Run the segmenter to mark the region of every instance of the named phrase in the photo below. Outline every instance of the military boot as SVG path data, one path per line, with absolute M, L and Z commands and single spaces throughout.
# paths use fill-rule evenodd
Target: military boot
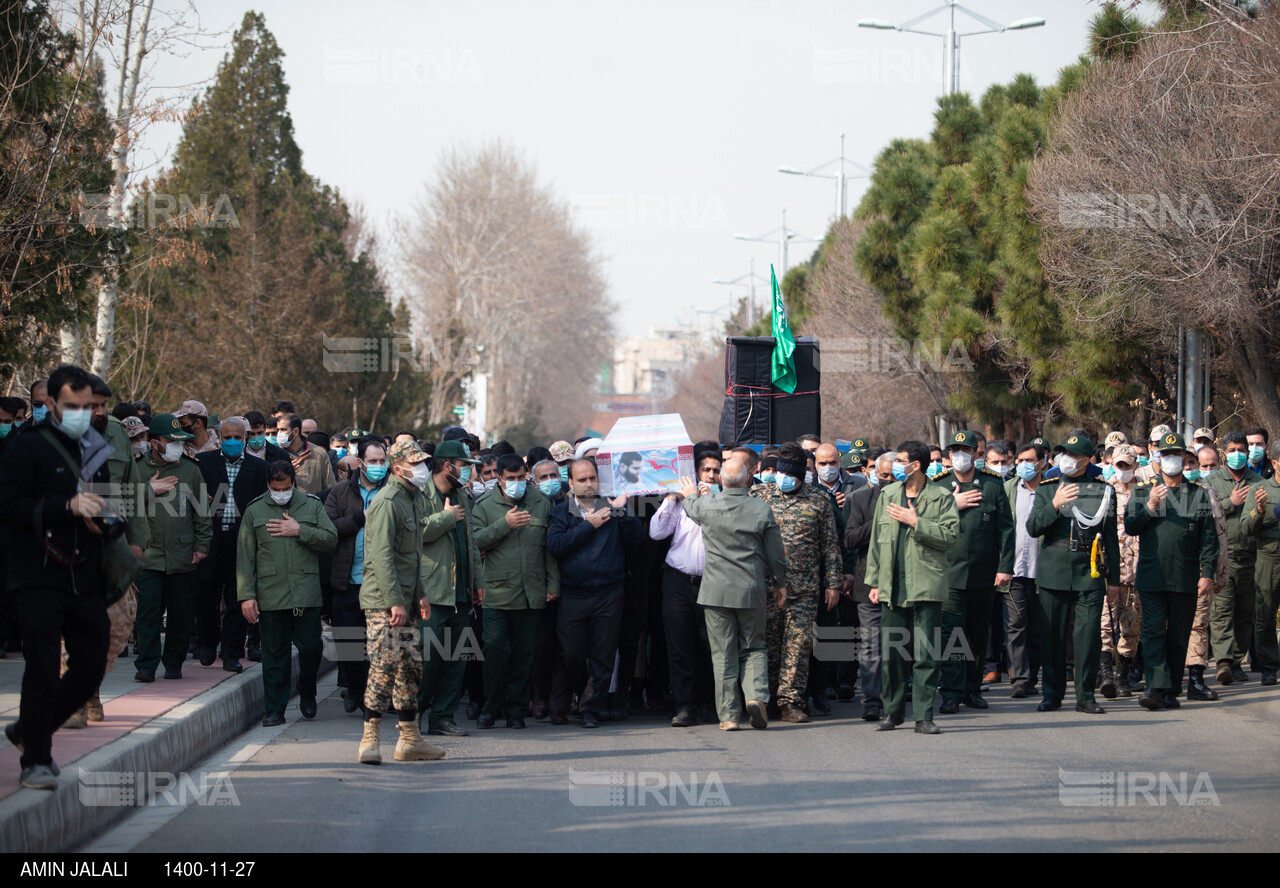
M 95 692 L 92 698 L 87 702 L 85 707 L 88 721 L 93 722 L 100 722 L 104 720 L 104 713 L 99 692 Z
M 87 713 L 85 706 L 77 710 L 63 723 L 62 728 L 67 729 L 77 729 L 87 727 L 88 721 Z
M 380 732 L 381 718 L 374 718 L 364 720 L 364 732 L 359 745 L 358 756 L 358 763 L 375 764 L 382 764 L 382 759 L 380 748 Z
M 1121 697 L 1131 697 L 1133 692 L 1131 688 L 1129 679 L 1131 664 L 1130 659 L 1121 655 L 1117 657 L 1117 664 L 1115 670 L 1115 686 L 1116 694 Z
M 1188 671 L 1187 700 L 1212 701 L 1219 700 L 1216 692 L 1206 686 L 1204 682 L 1205 666 L 1191 666 Z
M 1103 651 L 1101 656 L 1098 679 L 1098 690 L 1106 699 L 1114 699 L 1117 694 L 1113 654 L 1109 651 Z
M 446 750 L 427 743 L 423 740 L 416 721 L 398 721 L 400 738 L 395 748 L 394 757 L 396 761 L 437 760 L 445 757 Z

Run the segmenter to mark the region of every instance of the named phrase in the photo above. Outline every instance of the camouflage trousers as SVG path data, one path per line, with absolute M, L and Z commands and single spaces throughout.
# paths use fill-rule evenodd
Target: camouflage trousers
M 126 646 L 133 629 L 137 611 L 137 600 L 135 588 L 131 585 L 123 597 L 106 609 L 110 624 L 110 633 L 106 664 L 104 675 L 109 674 L 114 666 L 120 653 Z M 61 663 L 61 674 L 66 674 L 68 667 L 68 656 L 64 642 L 62 646 Z
M 1190 637 L 1186 662 L 1187 667 L 1208 665 L 1210 639 L 1209 628 L 1209 622 L 1212 599 L 1217 596 L 1198 595 L 1195 616 Z M 1218 594 L 1223 594 L 1223 590 L 1219 587 Z
M 790 586 L 784 606 L 779 608 L 770 594 L 766 611 L 766 643 L 770 696 L 780 706 L 787 705 L 803 707 L 809 678 L 810 660 L 813 644 L 813 628 L 818 606 L 818 597 L 813 594 L 793 598 Z
M 405 626 L 391 627 L 391 610 L 365 610 L 367 649 L 369 669 L 364 699 L 365 709 L 375 713 L 384 713 L 393 705 L 400 712 L 411 712 L 417 709 L 417 696 L 421 684 L 423 668 L 422 646 L 418 609 L 412 606 L 407 608 L 408 618 Z
M 1102 609 L 1101 629 L 1102 651 L 1129 658 L 1135 657 L 1140 639 L 1142 618 L 1141 606 L 1138 594 L 1135 588 L 1129 585 L 1121 585 L 1116 602 L 1108 606 L 1105 600 Z M 1114 640 L 1113 623 L 1118 624 L 1119 643 Z

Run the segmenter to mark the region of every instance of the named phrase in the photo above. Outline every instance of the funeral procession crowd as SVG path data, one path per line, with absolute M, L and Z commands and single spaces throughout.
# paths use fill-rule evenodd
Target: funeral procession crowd
M 182 681 L 184 669 L 244 670 L 244 660 L 260 662 L 266 725 L 282 724 L 295 678 L 301 716 L 315 719 L 323 633 L 330 632 L 355 755 L 360 763 L 381 764 L 383 715 L 396 721 L 395 761 L 435 760 L 447 754 L 422 736 L 468 736 L 468 729 L 525 728 L 527 718 L 590 728 L 626 719 L 638 708 L 668 713 L 674 728 L 805 723 L 845 700 L 883 732 L 912 719 L 916 733 L 935 734 L 961 706 L 981 710 L 996 684 L 1045 714 L 1062 708 L 1070 684 L 1076 712 L 1103 715 L 1102 699 L 1133 696 L 1146 711 L 1217 700 L 1221 688 L 1254 679 L 1272 686 L 1280 663 L 1275 620 L 1280 593 L 1280 449 L 1262 428 L 1185 436 L 1163 425 L 1137 437 L 1077 428 L 1054 440 L 989 440 L 977 431 L 957 431 L 938 444 L 854 437 L 846 450 L 812 435 L 769 447 L 707 440 L 693 445 L 695 477 L 672 478 L 662 494 L 601 496 L 597 438 L 541 443 L 520 454 L 507 440 L 485 445 L 461 426 L 446 426 L 437 442 L 356 427 L 328 435 L 286 401 L 221 419 L 194 398 L 158 414 L 146 403 L 116 403 L 105 381 L 76 366 L 60 366 L 22 397 L 0 397 L 0 655 L 21 650 L 25 662 L 19 718 L 4 733 L 21 751 L 21 785 L 54 789 L 59 770 L 51 755 L 51 734 L 103 720 L 100 684 L 120 656 L 133 656 L 137 682 Z

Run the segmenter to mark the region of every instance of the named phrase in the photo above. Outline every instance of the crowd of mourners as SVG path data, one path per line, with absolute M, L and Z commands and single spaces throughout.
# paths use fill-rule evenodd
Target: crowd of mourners
M 4 733 L 22 751 L 20 780 L 28 788 L 56 787 L 51 734 L 103 721 L 100 683 L 119 657 L 132 656 L 135 681 L 182 680 L 184 669 L 261 667 L 266 725 L 282 724 L 295 686 L 302 718 L 317 716 L 317 680 L 328 634 L 346 715 L 361 717 L 358 761 L 381 763 L 381 719 L 395 717 L 397 761 L 440 759 L 446 751 L 424 739 L 539 721 L 595 728 L 645 710 L 666 713 L 676 728 L 804 723 L 844 702 L 883 732 L 904 724 L 909 703 L 916 733 L 938 734 L 935 716 L 982 708 L 998 685 L 1047 713 L 1060 709 L 1071 683 L 1076 712 L 1103 715 L 1099 700 L 1133 696 L 1147 711 L 1218 699 L 1218 688 L 1252 680 L 1273 686 L 1280 663 L 1275 621 L 1280 592 L 1280 449 L 1262 428 L 1184 435 L 1163 425 L 1132 441 L 1122 432 L 1072 429 L 1058 440 L 988 440 L 980 431 L 956 431 L 944 443 L 824 441 L 814 434 L 774 446 L 705 440 L 694 445 L 695 477 L 669 478 L 660 494 L 602 496 L 593 436 L 517 448 L 449 426 L 433 442 L 411 432 L 352 428 L 330 435 L 281 399 L 266 409 L 219 417 L 194 398 L 158 414 L 146 402 L 114 402 L 107 383 L 77 366 L 62 366 L 30 387 L 29 397 L 0 397 L 0 657 L 21 650 L 25 661 L 19 718 Z

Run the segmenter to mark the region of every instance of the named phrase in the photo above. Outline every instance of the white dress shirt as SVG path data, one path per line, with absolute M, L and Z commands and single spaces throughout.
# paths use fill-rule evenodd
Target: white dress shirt
M 704 571 L 705 552 L 701 528 L 684 513 L 681 502 L 665 498 L 650 522 L 649 533 L 652 540 L 660 540 L 673 537 L 671 545 L 665 560 L 666 564 L 676 570 L 688 575 L 701 577 Z

